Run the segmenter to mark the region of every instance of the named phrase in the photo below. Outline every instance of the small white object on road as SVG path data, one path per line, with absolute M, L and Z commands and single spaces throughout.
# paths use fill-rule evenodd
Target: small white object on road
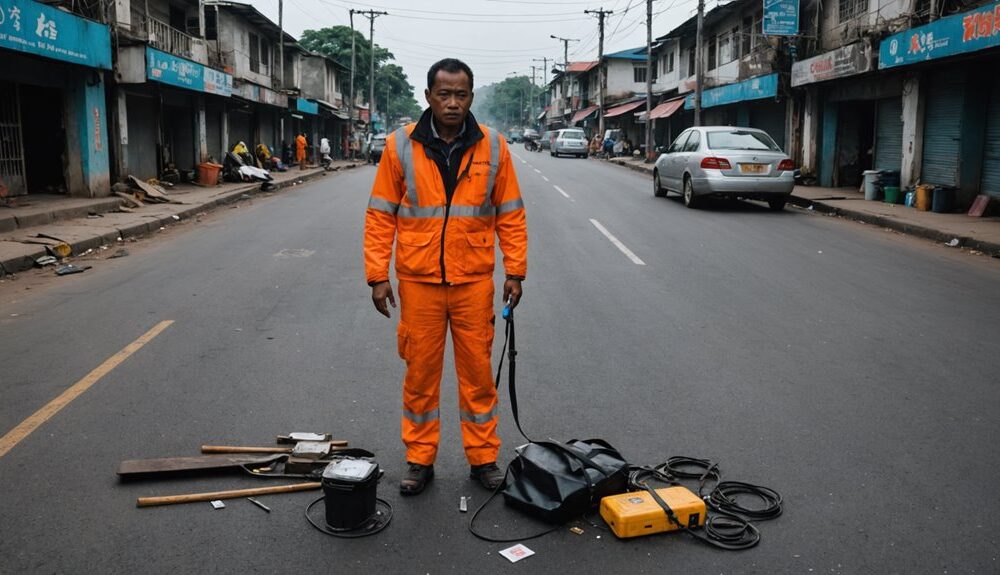
M 513 563 L 535 554 L 536 553 L 522 544 L 518 544 L 514 546 L 500 551 L 499 553 Z
M 466 513 L 468 509 L 468 500 L 469 498 L 465 496 L 461 496 L 460 501 L 459 507 L 459 511 L 463 513 Z
M 645 266 L 645 262 L 636 255 L 602 225 L 596 219 L 590 219 L 590 222 L 606 237 L 635 264 Z
M 219 500 L 212 500 L 211 504 L 214 509 L 221 509 L 225 508 L 225 505 L 223 501 Z

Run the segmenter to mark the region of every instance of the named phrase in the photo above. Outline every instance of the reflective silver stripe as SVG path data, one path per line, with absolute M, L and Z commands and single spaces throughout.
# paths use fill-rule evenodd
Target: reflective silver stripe
M 523 199 L 519 198 L 519 199 L 509 201 L 497 206 L 496 210 L 496 214 L 498 215 L 516 210 L 524 206 Z
M 392 214 L 396 214 L 399 207 L 399 205 L 383 199 L 372 197 L 369 201 L 368 207 L 374 209 Z
M 492 201 L 492 196 L 496 175 L 498 170 L 500 141 L 499 133 L 491 128 L 487 128 L 490 144 L 490 161 L 486 191 L 485 196 L 484 206 L 490 205 Z
M 403 172 L 409 200 L 410 206 L 419 206 L 418 197 L 415 182 L 415 178 L 412 154 L 412 144 L 405 128 L 401 127 L 395 131 L 396 141 L 396 150 L 400 163 L 400 167 Z
M 469 412 L 461 411 L 460 416 L 461 420 L 470 422 L 476 424 L 481 424 L 486 423 L 493 419 L 496 416 L 497 406 L 496 404 L 488 411 L 481 414 L 476 414 Z
M 412 412 L 404 410 L 403 412 L 403 416 L 414 424 L 423 424 L 438 419 L 439 415 L 439 409 L 435 409 L 421 414 L 416 414 Z
M 419 218 L 443 218 L 445 209 L 443 206 L 412 207 L 406 206 L 400 206 L 397 215 L 398 217 Z
M 494 216 L 496 212 L 496 208 L 492 205 L 480 206 L 456 205 L 452 205 L 450 210 L 449 215 L 453 217 L 485 217 Z

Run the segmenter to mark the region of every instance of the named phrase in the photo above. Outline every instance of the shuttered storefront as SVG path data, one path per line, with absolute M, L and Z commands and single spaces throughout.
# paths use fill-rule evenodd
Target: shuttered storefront
M 954 186 L 958 183 L 959 154 L 962 129 L 962 112 L 966 86 L 964 69 L 939 73 L 929 76 L 924 122 L 924 134 L 921 179 L 924 183 L 947 186 Z
M 876 110 L 876 124 L 875 147 L 874 169 L 883 170 L 900 171 L 902 163 L 903 133 L 902 108 L 902 99 L 897 97 L 878 100 Z
M 5 196 L 11 196 L 22 195 L 26 193 L 26 185 L 21 118 L 18 89 L 17 85 L 10 82 L 0 81 L 0 182 Z
M 786 103 L 764 102 L 752 104 L 750 112 L 750 127 L 761 129 L 768 133 L 781 149 L 785 149 L 785 127 Z
M 981 193 L 990 195 L 996 198 L 1000 198 L 1000 77 L 993 81 L 988 108 L 981 185 Z

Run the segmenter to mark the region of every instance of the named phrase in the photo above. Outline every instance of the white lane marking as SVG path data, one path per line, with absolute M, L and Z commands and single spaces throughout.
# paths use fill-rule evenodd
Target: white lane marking
M 541 174 L 541 171 L 539 169 L 535 168 L 533 168 L 535 172 Z
M 558 186 L 554 185 L 553 187 L 566 198 L 571 198 L 571 196 Z
M 605 228 L 596 219 L 590 219 L 590 222 L 606 237 L 623 253 L 635 264 L 644 266 L 646 264 Z
M 547 182 L 549 182 L 549 180 L 546 176 L 542 175 L 541 178 Z

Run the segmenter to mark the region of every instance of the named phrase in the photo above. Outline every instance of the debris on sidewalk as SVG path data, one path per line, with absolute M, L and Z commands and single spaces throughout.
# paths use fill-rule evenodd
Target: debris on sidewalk
M 43 267 L 54 264 L 58 262 L 57 258 L 50 255 L 46 255 L 39 258 L 34 263 L 40 267 Z
M 57 240 L 58 243 L 46 246 L 47 250 L 53 255 L 60 258 L 70 257 L 72 250 L 70 245 L 64 242 Z M 48 238 L 40 234 L 38 236 L 48 239 L 56 239 L 54 238 Z
M 946 243 L 947 246 L 952 247 L 957 247 L 960 245 L 960 241 L 958 238 L 954 238 L 952 239 Z
M 107 258 L 110 259 L 114 259 L 124 257 L 126 257 L 130 255 L 127 249 L 121 248 Z
M 81 273 L 92 268 L 92 266 L 77 266 L 73 264 L 67 264 L 57 268 L 55 272 L 57 276 L 62 276 L 74 274 Z

